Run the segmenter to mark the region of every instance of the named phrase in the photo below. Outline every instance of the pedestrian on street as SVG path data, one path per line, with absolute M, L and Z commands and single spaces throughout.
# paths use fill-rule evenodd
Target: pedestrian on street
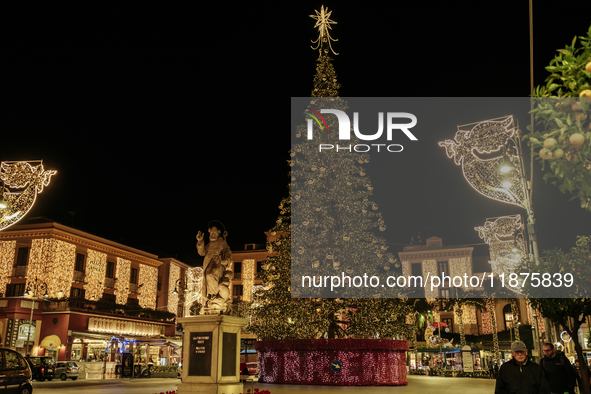
M 545 375 L 550 387 L 551 394 L 563 394 L 565 393 L 574 394 L 574 390 L 576 383 L 576 372 L 564 353 L 556 350 L 553 344 L 545 342 L 543 346 L 544 356 L 541 361 L 542 368 L 544 369 Z
M 541 366 L 528 359 L 528 352 L 525 344 L 521 341 L 514 341 L 511 346 L 512 360 L 504 363 L 501 367 L 496 381 L 495 394 L 550 394 L 550 389 Z

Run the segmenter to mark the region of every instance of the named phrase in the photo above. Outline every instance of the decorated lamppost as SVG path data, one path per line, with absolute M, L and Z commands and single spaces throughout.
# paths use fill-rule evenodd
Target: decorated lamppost
M 454 159 L 454 163 L 462 167 L 464 177 L 473 188 L 485 197 L 505 203 L 522 207 L 527 212 L 527 226 L 522 225 L 516 217 L 497 218 L 494 222 L 487 221 L 484 226 L 475 228 L 490 246 L 493 272 L 498 275 L 510 275 L 524 261 L 529 261 L 539 266 L 539 254 L 534 227 L 535 223 L 531 197 L 531 185 L 526 178 L 519 129 L 512 114 L 511 115 L 475 123 L 459 126 L 454 139 L 439 142 L 439 146 L 445 147 L 448 157 Z M 531 310 L 531 319 L 534 338 L 534 349 L 539 357 L 540 351 L 536 311 Z M 521 282 L 509 288 L 514 292 L 521 293 Z M 517 243 L 519 247 L 507 251 L 507 242 Z M 529 250 L 528 259 L 518 251 Z M 525 244 L 525 230 L 529 234 L 529 244 Z
M 44 281 L 36 279 L 30 282 L 29 283 L 26 290 L 23 295 L 26 297 L 31 297 L 31 309 L 30 322 L 29 329 L 27 335 L 27 355 L 31 354 L 30 353 L 30 336 L 33 325 L 33 316 L 35 301 L 39 292 L 43 292 L 43 298 L 48 298 L 49 296 L 47 291 L 48 287 Z

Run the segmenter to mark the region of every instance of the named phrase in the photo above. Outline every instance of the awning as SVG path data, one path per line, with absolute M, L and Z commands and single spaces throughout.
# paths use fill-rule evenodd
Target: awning
M 49 335 L 44 338 L 41 342 L 39 346 L 39 347 L 44 348 L 48 348 L 57 349 L 61 346 L 61 342 L 60 338 L 56 335 Z

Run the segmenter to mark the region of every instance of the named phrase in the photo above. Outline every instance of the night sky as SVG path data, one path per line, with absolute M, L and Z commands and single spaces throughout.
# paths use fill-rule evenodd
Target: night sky
M 218 219 L 227 226 L 230 246 L 235 250 L 245 243 L 262 243 L 277 217 L 279 201 L 288 193 L 289 134 L 284 115 L 288 97 L 309 96 L 318 53 L 310 48 L 310 41 L 318 36 L 310 15 L 323 4 L 333 11 L 333 31 L 336 69 L 343 97 L 448 97 L 529 96 L 529 47 L 527 2 L 436 2 L 409 4 L 397 2 L 365 2 L 361 3 L 297 1 L 288 6 L 235 3 L 213 5 L 172 3 L 44 4 L 6 11 L 11 20 L 5 41 L 3 91 L 5 102 L 0 120 L 0 160 L 44 160 L 45 168 L 58 171 L 28 216 L 42 216 L 165 257 L 171 256 L 193 265 L 199 262 L 194 244 L 197 231 L 205 231 L 209 220 Z M 504 213 L 503 208 L 479 198 L 455 222 L 440 214 L 470 189 L 443 149 L 426 147 L 416 155 L 440 156 L 439 170 L 449 176 L 446 192 L 414 196 L 415 206 L 383 213 L 389 230 L 383 234 L 392 245 L 405 244 L 421 230 L 444 238 L 444 244 L 478 244 L 473 222 Z M 569 1 L 559 4 L 534 4 L 535 84 L 542 83 L 546 76 L 544 65 L 576 35 L 583 35 L 591 22 L 591 2 Z M 591 217 L 553 187 L 535 179 L 534 199 L 541 249 L 573 246 L 576 235 L 591 234 Z M 420 163 L 400 167 L 401 189 L 410 194 L 428 170 Z M 541 179 L 538 163 L 535 175 Z

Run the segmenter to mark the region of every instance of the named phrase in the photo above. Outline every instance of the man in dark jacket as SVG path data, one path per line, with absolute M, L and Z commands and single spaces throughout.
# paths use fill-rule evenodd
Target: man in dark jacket
M 525 344 L 521 341 L 514 341 L 511 346 L 512 360 L 504 363 L 501 367 L 496 381 L 495 394 L 550 394 L 549 386 L 541 366 L 528 359 L 528 353 Z
M 576 372 L 563 352 L 557 352 L 552 343 L 545 343 L 543 346 L 545 356 L 541 361 L 541 365 L 544 370 L 546 378 L 549 384 L 551 393 L 554 394 L 560 394 L 569 393 L 574 394 L 574 388 L 576 384 Z

